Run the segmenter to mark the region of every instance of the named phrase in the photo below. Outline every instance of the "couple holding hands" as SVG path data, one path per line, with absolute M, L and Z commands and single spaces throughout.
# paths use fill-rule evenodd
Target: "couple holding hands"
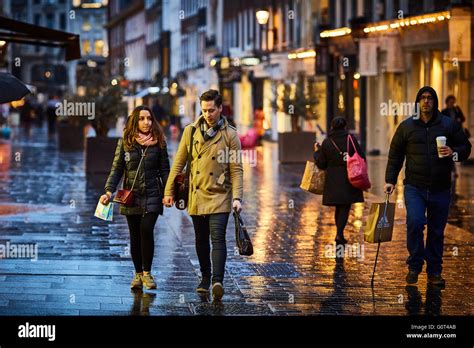
M 218 161 L 220 151 L 240 153 L 241 146 L 237 131 L 222 115 L 222 96 L 215 90 L 208 90 L 200 96 L 202 114 L 196 121 L 185 128 L 171 169 L 163 130 L 147 106 L 137 106 L 128 118 L 123 136 L 118 142 L 111 170 L 105 186 L 105 194 L 100 197 L 100 203 L 108 205 L 123 176 L 123 188 L 133 192 L 133 203 L 129 205 L 120 205 L 120 213 L 125 215 L 129 226 L 131 254 L 135 269 L 135 274 L 131 284 L 131 289 L 140 289 L 144 286 L 149 289 L 156 289 L 156 283 L 151 273 L 154 250 L 154 228 L 159 215 L 163 215 L 163 206 L 170 207 L 174 204 L 175 186 L 175 179 L 183 170 L 189 160 L 189 192 L 187 208 L 194 224 L 196 249 L 202 277 L 196 291 L 200 293 L 208 293 L 211 286 L 213 299 L 219 301 L 224 294 L 223 282 L 227 252 L 225 235 L 230 211 L 242 209 L 243 181 L 243 170 L 241 161 Z M 212 243 L 212 253 L 210 245 L 209 238 Z

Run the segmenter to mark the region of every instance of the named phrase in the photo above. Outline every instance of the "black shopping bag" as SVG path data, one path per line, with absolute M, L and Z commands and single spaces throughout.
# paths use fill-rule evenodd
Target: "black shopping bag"
M 235 237 L 238 249 L 239 249 L 239 254 L 242 255 L 249 256 L 253 255 L 253 246 L 250 238 L 241 216 L 235 209 L 233 213 L 235 225 Z

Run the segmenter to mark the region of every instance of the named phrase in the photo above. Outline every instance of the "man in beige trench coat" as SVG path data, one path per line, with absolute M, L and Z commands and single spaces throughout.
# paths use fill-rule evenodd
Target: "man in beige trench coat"
M 168 207 L 173 206 L 174 186 L 174 179 L 183 169 L 186 165 L 192 129 L 194 128 L 190 173 L 190 187 L 188 205 L 188 211 L 193 221 L 196 239 L 196 249 L 202 275 L 202 279 L 196 290 L 200 293 L 208 293 L 212 282 L 212 295 L 214 300 L 220 301 L 224 293 L 223 283 L 226 257 L 226 244 L 225 235 L 229 215 L 232 209 L 241 210 L 243 190 L 243 171 L 241 159 L 241 145 L 236 129 L 228 124 L 227 120 L 221 115 L 222 109 L 222 97 L 216 90 L 209 90 L 201 95 L 200 100 L 202 114 L 194 123 L 187 126 L 184 131 L 166 184 L 163 202 Z M 209 236 L 212 242 L 212 256 L 209 243 Z

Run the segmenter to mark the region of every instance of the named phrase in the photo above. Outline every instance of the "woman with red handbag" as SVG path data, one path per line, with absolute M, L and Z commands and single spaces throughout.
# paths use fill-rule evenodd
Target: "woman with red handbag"
M 341 117 L 335 117 L 331 123 L 331 128 L 327 137 L 321 145 L 315 142 L 315 151 L 314 155 L 315 163 L 319 169 L 326 170 L 325 182 L 323 194 L 323 205 L 330 206 L 335 206 L 335 221 L 337 229 L 336 240 L 336 244 L 346 244 L 347 240 L 344 237 L 344 229 L 347 223 L 352 203 L 364 202 L 363 191 L 359 188 L 353 186 L 348 178 L 347 160 L 354 155 L 354 148 L 348 145 L 348 141 L 352 141 L 358 154 L 365 160 L 365 156 L 355 138 L 349 135 L 345 118 Z M 348 154 L 346 149 L 350 149 Z
M 137 106 L 128 118 L 123 136 L 118 142 L 111 170 L 105 186 L 105 194 L 100 197 L 101 203 L 107 205 L 123 176 L 123 189 L 117 191 L 114 201 L 120 203 L 120 213 L 126 216 L 129 228 L 131 243 L 131 254 L 136 272 L 131 284 L 131 289 L 140 289 L 144 286 L 149 289 L 157 288 L 151 272 L 154 250 L 154 229 L 158 216 L 163 214 L 163 185 L 168 179 L 170 168 L 165 136 L 162 128 L 156 120 L 149 108 L 145 106 Z

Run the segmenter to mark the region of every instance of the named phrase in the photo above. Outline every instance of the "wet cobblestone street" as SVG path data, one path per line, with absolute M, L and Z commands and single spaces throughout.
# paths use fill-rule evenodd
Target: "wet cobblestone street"
M 226 293 L 221 304 L 214 304 L 199 296 L 194 290 L 199 281 L 199 266 L 194 245 L 194 231 L 189 215 L 174 208 L 166 209 L 164 215 L 159 217 L 155 230 L 155 257 L 152 270 L 159 289 L 134 293 L 128 288 L 133 274 L 126 220 L 114 207 L 114 222 L 105 222 L 93 217 L 105 178 L 96 185 L 84 175 L 84 152 L 58 152 L 55 138 L 48 138 L 45 129 L 34 128 L 29 136 L 23 133 L 14 134 L 11 144 L 0 144 L 0 244 L 38 244 L 38 260 L 11 258 L 0 259 L 0 315 L 325 315 L 397 315 L 422 314 L 472 315 L 472 301 L 474 257 L 474 167 L 464 166 L 458 168 L 456 197 L 445 233 L 443 275 L 446 280 L 446 289 L 442 290 L 426 286 L 426 273 L 421 274 L 417 286 L 407 287 L 405 283 L 407 253 L 403 204 L 397 205 L 393 241 L 381 245 L 374 289 L 369 286 L 377 244 L 363 243 L 363 229 L 371 202 L 381 201 L 385 164 L 384 157 L 369 158 L 373 189 L 365 194 L 366 202 L 353 205 L 345 235 L 349 242 L 344 258 L 335 258 L 333 253 L 335 232 L 333 208 L 321 206 L 321 197 L 302 191 L 299 186 L 305 165 L 278 165 L 277 143 L 266 143 L 257 149 L 257 166 L 244 165 L 244 195 L 243 216 L 254 245 L 254 255 L 250 257 L 239 256 L 235 251 L 234 225 L 231 217 L 226 235 L 228 254 L 224 285 Z M 402 193 L 391 199 L 403 202 Z M 177 144 L 170 142 L 170 156 Z

